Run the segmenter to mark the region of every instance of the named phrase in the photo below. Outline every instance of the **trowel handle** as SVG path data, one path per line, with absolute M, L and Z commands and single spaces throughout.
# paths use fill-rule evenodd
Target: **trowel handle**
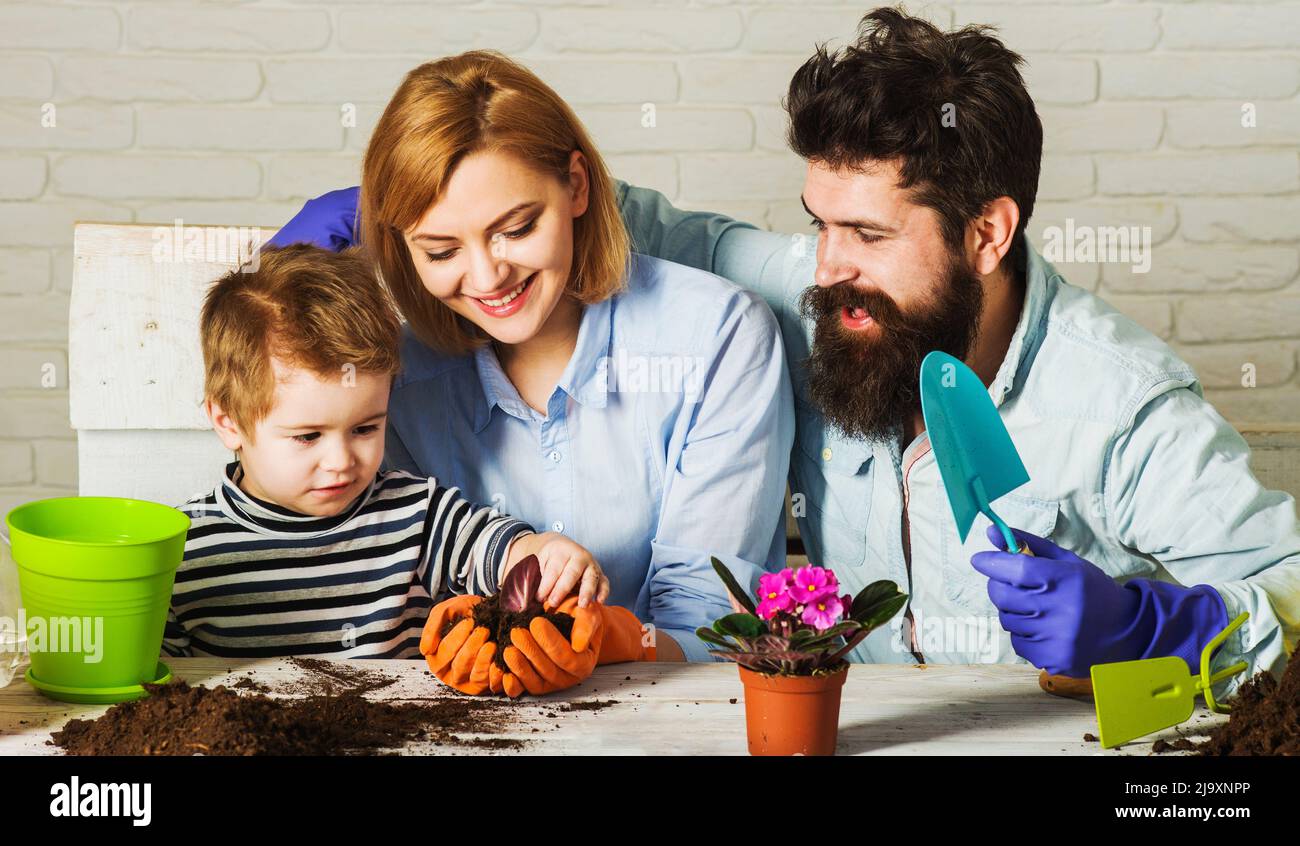
M 1077 678 L 1061 675 L 1053 675 L 1041 670 L 1038 679 L 1040 688 L 1050 694 L 1067 698 L 1093 701 L 1093 687 L 1091 678 Z
M 1027 544 L 1022 543 L 1018 544 L 1014 534 L 1008 524 L 999 517 L 988 507 L 986 513 L 995 526 L 999 529 L 1003 537 L 1007 550 L 1015 549 L 1019 554 L 1024 554 L 1033 557 L 1033 554 Z

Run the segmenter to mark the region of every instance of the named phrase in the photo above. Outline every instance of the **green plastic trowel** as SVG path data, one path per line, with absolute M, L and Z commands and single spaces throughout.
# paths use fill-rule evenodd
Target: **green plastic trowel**
M 920 395 L 925 426 L 961 541 L 965 541 L 977 514 L 983 513 L 1002 533 L 1007 549 L 1028 553 L 1027 547 L 1019 546 L 1010 528 L 992 509 L 991 502 L 1029 481 L 1029 476 L 985 386 L 976 374 L 959 359 L 939 351 L 932 351 L 923 360 L 920 370 Z
M 1204 647 L 1201 653 L 1199 675 L 1189 674 L 1186 660 L 1174 656 L 1092 665 L 1091 672 L 1101 745 L 1106 748 L 1118 746 L 1143 736 L 1185 722 L 1193 715 L 1196 694 L 1202 693 L 1209 709 L 1217 713 L 1229 713 L 1230 708 L 1217 702 L 1213 694 L 1213 686 L 1245 670 L 1248 665 L 1243 660 L 1211 676 L 1209 663 L 1216 648 L 1249 618 L 1249 612 L 1243 612 Z

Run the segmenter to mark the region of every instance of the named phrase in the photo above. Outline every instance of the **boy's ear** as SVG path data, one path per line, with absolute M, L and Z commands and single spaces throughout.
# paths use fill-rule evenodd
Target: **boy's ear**
M 204 407 L 214 430 L 226 448 L 232 451 L 237 451 L 243 447 L 243 437 L 232 418 L 222 410 L 218 404 L 209 398 L 205 400 Z

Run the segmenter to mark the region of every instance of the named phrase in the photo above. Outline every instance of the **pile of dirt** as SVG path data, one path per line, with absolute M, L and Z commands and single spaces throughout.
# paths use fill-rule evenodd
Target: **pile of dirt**
M 1270 673 L 1260 673 L 1243 685 L 1231 704 L 1232 710 L 1228 721 L 1213 730 L 1208 740 L 1196 746 L 1201 755 L 1300 755 L 1300 660 L 1290 660 L 1280 685 Z
M 418 701 L 378 702 L 365 699 L 363 694 L 393 684 L 398 680 L 385 674 L 314 659 L 290 659 L 306 671 L 305 679 L 280 692 L 310 691 L 300 699 L 274 699 L 261 692 L 239 693 L 234 688 L 271 692 L 267 686 L 245 678 L 231 687 L 220 685 L 212 688 L 175 681 L 166 685 L 145 685 L 151 695 L 141 700 L 117 704 L 96 720 L 71 719 L 61 731 L 52 733 L 52 744 L 73 755 L 351 755 L 382 754 L 416 740 L 486 749 L 520 748 L 525 741 L 507 737 L 465 738 L 461 734 L 499 734 L 509 725 L 514 710 L 499 701 L 450 696 L 425 698 Z
M 1230 703 L 1232 710 L 1228 721 L 1210 730 L 1208 739 L 1195 743 L 1183 737 L 1171 742 L 1156 740 L 1152 752 L 1188 751 L 1207 756 L 1237 756 L 1300 755 L 1300 660 L 1293 659 L 1289 662 L 1280 685 L 1270 673 L 1260 673 L 1242 685 Z

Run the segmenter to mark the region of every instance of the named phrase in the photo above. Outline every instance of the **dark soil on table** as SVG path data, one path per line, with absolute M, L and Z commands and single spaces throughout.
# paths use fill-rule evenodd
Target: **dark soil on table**
M 362 694 L 395 684 L 396 677 L 323 660 L 289 659 L 305 671 L 305 678 L 276 693 L 309 693 L 296 699 L 274 699 L 260 692 L 238 693 L 234 688 L 269 691 L 269 687 L 246 677 L 231 687 L 192 686 L 181 680 L 165 685 L 145 685 L 151 694 L 144 699 L 115 705 L 97 720 L 70 720 L 63 730 L 53 733 L 51 743 L 72 755 L 361 755 L 389 753 L 415 740 L 483 749 L 520 748 L 525 741 L 507 737 L 465 738 L 459 735 L 501 733 L 511 722 L 512 708 L 499 701 L 448 696 L 409 701 L 367 701 Z
M 1230 703 L 1232 710 L 1228 721 L 1210 730 L 1208 739 L 1197 743 L 1181 737 L 1173 742 L 1158 740 L 1153 744 L 1152 752 L 1193 751 L 1204 756 L 1233 756 L 1300 755 L 1300 660 L 1293 659 L 1289 662 L 1280 685 L 1270 673 L 1261 673 L 1244 683 Z
M 510 672 L 504 660 L 504 648 L 511 644 L 510 633 L 513 628 L 520 627 L 527 630 L 532 619 L 538 616 L 543 617 L 551 622 L 565 639 L 570 639 L 575 618 L 567 614 L 556 612 L 523 612 L 503 611 L 499 604 L 499 595 L 494 595 L 475 605 L 473 609 L 473 619 L 475 627 L 481 626 L 490 630 L 489 640 L 499 645 L 493 660 L 502 671 Z M 452 620 L 445 624 L 440 636 L 445 637 L 460 620 Z

